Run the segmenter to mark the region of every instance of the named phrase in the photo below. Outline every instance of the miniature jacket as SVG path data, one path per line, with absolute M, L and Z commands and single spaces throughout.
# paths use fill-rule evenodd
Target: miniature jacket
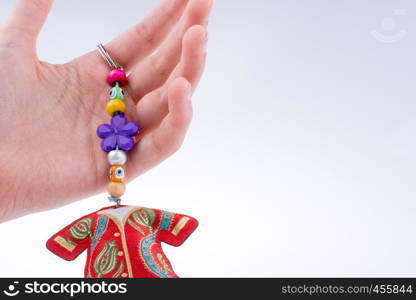
M 46 245 L 49 250 L 66 260 L 73 260 L 87 248 L 87 257 L 84 273 L 86 278 L 173 278 L 178 277 L 173 270 L 170 262 L 162 250 L 161 242 L 179 247 L 198 226 L 198 221 L 190 216 L 150 208 L 127 206 L 122 205 L 117 208 L 113 206 L 100 209 L 73 222 L 55 234 L 48 240 Z

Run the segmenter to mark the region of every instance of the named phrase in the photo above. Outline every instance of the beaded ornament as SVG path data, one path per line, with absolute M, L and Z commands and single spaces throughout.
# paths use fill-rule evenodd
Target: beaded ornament
M 127 152 L 132 150 L 135 144 L 135 136 L 140 132 L 140 126 L 134 121 L 128 121 L 125 114 L 126 109 L 124 92 L 122 88 L 127 82 L 127 75 L 120 66 L 113 61 L 100 43 L 99 51 L 112 69 L 107 76 L 107 81 L 110 86 L 109 99 L 105 109 L 111 118 L 109 124 L 100 124 L 97 129 L 97 134 L 101 139 L 101 149 L 106 153 L 110 165 L 109 176 L 110 181 L 107 187 L 109 198 L 115 205 L 104 207 L 94 212 L 77 219 L 53 235 L 46 243 L 48 249 L 62 258 L 68 260 L 73 260 L 87 248 L 87 257 L 84 270 L 85 278 L 131 278 L 136 277 L 159 278 L 174 278 L 179 276 L 174 272 L 170 262 L 164 253 L 161 246 L 162 242 L 175 246 L 181 245 L 198 226 L 198 222 L 195 218 L 182 214 L 170 212 L 158 209 L 125 205 L 120 205 L 121 197 L 125 191 L 125 165 L 127 161 Z

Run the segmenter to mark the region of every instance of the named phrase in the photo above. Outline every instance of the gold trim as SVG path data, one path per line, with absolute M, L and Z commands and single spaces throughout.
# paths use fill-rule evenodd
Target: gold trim
M 124 230 L 124 223 L 122 223 L 121 223 L 119 219 L 110 213 L 103 211 L 99 211 L 98 214 L 102 214 L 110 218 L 117 226 L 121 234 L 122 244 L 125 255 L 125 257 L 129 278 L 133 278 L 131 263 L 127 246 L 126 238 Z M 126 215 L 130 215 L 130 211 L 129 213 Z M 124 218 L 123 217 L 123 222 L 124 222 Z
M 172 231 L 172 234 L 176 236 L 183 228 L 187 223 L 190 219 L 189 217 L 182 217 Z
M 58 243 L 61 246 L 71 252 L 76 248 L 76 245 L 74 245 L 65 240 L 64 238 L 60 236 L 56 236 L 54 239 L 54 241 Z

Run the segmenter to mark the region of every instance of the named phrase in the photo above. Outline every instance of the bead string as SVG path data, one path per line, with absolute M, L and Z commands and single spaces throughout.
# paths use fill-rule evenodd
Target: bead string
M 116 204 L 116 208 L 120 206 L 121 197 L 125 191 L 125 186 L 124 182 L 125 174 L 125 165 L 127 161 L 127 156 L 126 152 L 131 151 L 135 143 L 133 138 L 139 133 L 140 127 L 138 123 L 134 121 L 128 121 L 124 113 L 126 109 L 124 92 L 121 86 L 127 83 L 127 76 L 120 66 L 114 69 L 115 64 L 109 64 L 113 69 L 107 74 L 107 82 L 111 87 L 109 95 L 110 99 L 106 106 L 106 111 L 111 117 L 110 124 L 102 124 L 97 127 L 97 135 L 102 139 L 101 144 L 102 150 L 107 153 L 107 160 L 111 166 L 109 173 L 110 182 L 107 186 L 107 191 L 109 195 L 108 199 Z M 101 44 L 100 52 L 107 61 L 106 57 L 111 58 Z

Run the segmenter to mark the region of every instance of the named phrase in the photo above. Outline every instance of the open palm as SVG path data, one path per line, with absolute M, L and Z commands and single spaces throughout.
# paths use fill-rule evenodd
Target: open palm
M 110 121 L 105 109 L 110 87 L 105 80 L 109 68 L 97 51 L 93 51 L 62 65 L 55 65 L 37 60 L 36 52 L 36 39 L 52 4 L 52 0 L 18 0 L 13 11 L 0 30 L 0 112 L 0 222 L 33 212 L 56 207 L 103 190 L 108 178 L 108 166 L 105 153 L 99 148 L 100 140 L 96 135 L 97 125 Z M 191 95 L 195 88 L 204 68 L 207 37 L 206 27 L 212 0 L 164 0 L 154 11 L 141 22 L 122 34 L 106 45 L 106 49 L 118 63 L 124 67 L 129 76 L 129 83 L 124 88 L 126 95 L 126 115 L 128 119 L 137 121 L 143 129 L 138 137 L 140 141 L 129 154 L 126 166 L 128 179 L 132 179 L 156 165 L 175 152 L 181 145 L 192 115 Z

